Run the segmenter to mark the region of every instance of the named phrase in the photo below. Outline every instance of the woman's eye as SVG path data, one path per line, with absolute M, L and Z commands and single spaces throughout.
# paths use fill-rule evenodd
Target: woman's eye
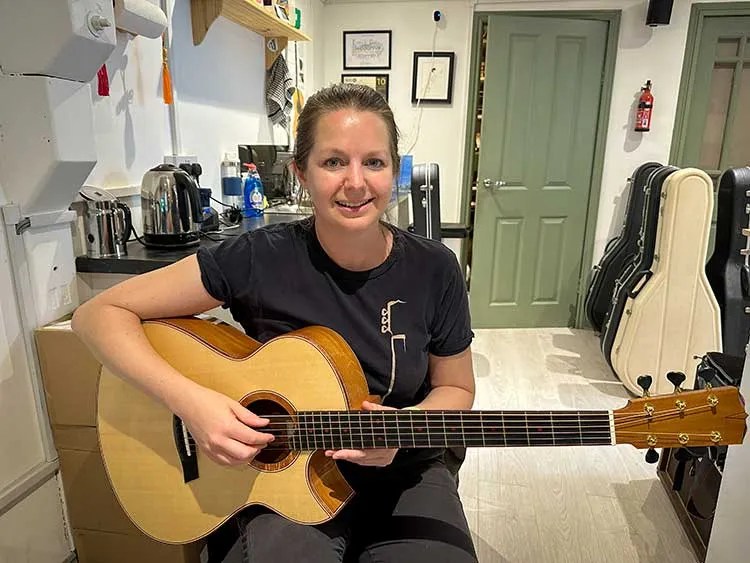
M 371 168 L 382 168 L 385 166 L 385 162 L 383 160 L 379 159 L 371 159 L 366 162 L 367 166 Z
M 333 168 L 340 166 L 344 163 L 343 162 L 340 158 L 337 158 L 333 157 L 335 158 L 330 158 L 326 160 L 324 164 L 326 167 Z

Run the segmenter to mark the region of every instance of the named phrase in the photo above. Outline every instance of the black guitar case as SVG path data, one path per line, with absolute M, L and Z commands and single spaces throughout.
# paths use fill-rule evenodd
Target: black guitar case
M 612 367 L 611 351 L 628 298 L 634 298 L 641 290 L 653 273 L 651 269 L 653 263 L 660 212 L 661 202 L 661 188 L 665 180 L 679 168 L 672 166 L 659 166 L 650 172 L 644 194 L 644 203 L 642 211 L 641 226 L 638 237 L 636 254 L 624 266 L 622 271 L 615 281 L 611 301 L 603 322 L 600 337 L 601 349 L 608 364 Z
M 624 218 L 620 234 L 608 242 L 603 255 L 598 264 L 592 269 L 591 278 L 584 305 L 587 319 L 595 331 L 600 332 L 611 303 L 616 279 L 620 276 L 626 264 L 632 260 L 638 252 L 638 243 L 641 227 L 645 202 L 645 190 L 650 173 L 660 167 L 658 162 L 647 162 L 637 168 L 629 179 L 630 189 Z
M 750 305 L 750 268 L 748 264 L 750 243 L 747 235 L 750 224 L 748 210 L 750 203 L 750 167 L 729 168 L 722 174 L 719 182 L 717 218 L 714 251 L 706 266 L 706 276 L 720 306 L 723 352 L 733 356 L 744 357 L 750 331 L 750 314 L 745 312 Z

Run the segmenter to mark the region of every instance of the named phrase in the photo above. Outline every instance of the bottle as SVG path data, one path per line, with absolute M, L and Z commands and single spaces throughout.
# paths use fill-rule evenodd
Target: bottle
M 244 183 L 243 192 L 244 200 L 243 215 L 246 217 L 258 217 L 263 215 L 265 203 L 264 191 L 261 179 L 257 171 L 256 165 L 253 163 L 248 164 L 244 164 L 248 169 Z
M 242 207 L 242 180 L 240 176 L 240 169 L 238 160 L 228 153 L 225 152 L 224 159 L 221 163 L 221 179 L 222 193 L 226 204 L 235 206 L 240 210 Z

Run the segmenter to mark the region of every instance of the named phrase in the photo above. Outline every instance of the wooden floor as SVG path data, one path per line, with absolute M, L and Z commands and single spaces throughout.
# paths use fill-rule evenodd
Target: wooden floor
M 460 473 L 460 492 L 481 563 L 693 563 L 697 561 L 656 473 L 656 465 L 645 463 L 643 452 L 627 445 L 592 447 L 522 448 L 471 448 Z M 477 388 L 475 409 L 615 409 L 624 405 L 631 396 L 610 372 L 598 347 L 598 339 L 592 332 L 566 329 L 517 329 L 509 330 L 477 330 L 473 350 Z

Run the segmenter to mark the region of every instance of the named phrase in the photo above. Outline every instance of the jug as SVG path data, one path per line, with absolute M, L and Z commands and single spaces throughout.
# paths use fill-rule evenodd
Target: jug
M 92 258 L 122 257 L 127 255 L 127 244 L 132 228 L 130 208 L 105 190 L 91 187 L 84 187 L 78 192 L 86 203 L 86 212 L 84 218 L 84 226 L 87 250 L 87 255 Z

